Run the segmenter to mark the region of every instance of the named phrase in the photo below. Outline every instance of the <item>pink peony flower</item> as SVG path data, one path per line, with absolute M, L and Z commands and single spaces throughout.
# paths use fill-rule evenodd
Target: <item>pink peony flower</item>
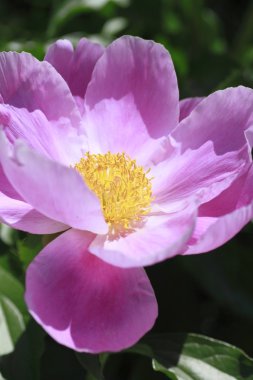
M 157 315 L 157 305 L 154 293 L 143 267 L 178 255 L 206 252 L 224 243 L 240 230 L 252 217 L 253 175 L 251 155 L 252 132 L 253 90 L 244 87 L 232 88 L 216 92 L 204 99 L 189 99 L 179 102 L 177 82 L 173 64 L 167 51 L 159 44 L 132 37 L 123 37 L 104 48 L 85 39 L 81 39 L 75 51 L 69 41 L 61 40 L 50 46 L 44 62 L 40 62 L 27 53 L 0 53 L 0 120 L 2 128 L 0 135 L 0 220 L 14 228 L 36 234 L 63 233 L 42 250 L 28 268 L 26 284 L 26 301 L 31 314 L 56 341 L 78 351 L 94 352 L 117 351 L 133 344 L 152 327 Z

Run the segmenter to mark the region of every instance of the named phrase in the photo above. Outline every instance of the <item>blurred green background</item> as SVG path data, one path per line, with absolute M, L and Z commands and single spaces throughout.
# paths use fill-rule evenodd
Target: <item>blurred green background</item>
M 253 88 L 253 1 L 223 0 L 86 0 L 0 0 L 0 50 L 29 51 L 41 60 L 48 45 L 57 38 L 67 37 L 75 43 L 82 35 L 105 44 L 123 34 L 131 34 L 161 42 L 171 53 L 178 76 L 181 97 L 206 95 L 217 89 L 242 84 Z M 157 296 L 160 310 L 159 317 L 154 330 L 160 332 L 190 331 L 204 334 L 238 345 L 253 357 L 253 228 L 250 224 L 236 237 L 223 247 L 209 254 L 187 257 L 179 257 L 147 269 Z M 19 369 L 17 377 L 14 373 L 10 379 L 33 380 L 38 378 L 46 380 L 84 379 L 83 371 L 73 352 L 56 344 L 48 336 L 44 341 L 44 335 L 36 325 L 28 322 L 28 316 L 22 298 L 25 267 L 41 246 L 41 238 L 9 230 L 4 227 L 0 231 L 0 291 L 5 297 L 0 298 L 0 305 L 9 319 L 15 322 L 16 326 L 10 333 L 11 339 L 10 346 L 16 342 L 28 323 L 28 328 L 19 341 L 16 351 L 0 364 L 6 369 L 14 366 Z M 119 369 L 121 374 L 120 380 L 155 379 L 165 378 L 157 374 L 145 376 L 147 363 L 130 356 L 126 360 L 120 353 L 112 359 L 113 364 L 108 370 L 110 379 L 116 380 Z M 31 371 L 31 361 L 34 367 Z

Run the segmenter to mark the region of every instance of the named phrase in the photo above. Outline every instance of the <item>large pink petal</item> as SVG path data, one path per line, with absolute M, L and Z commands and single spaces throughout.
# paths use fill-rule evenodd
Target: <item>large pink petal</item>
M 228 241 L 246 225 L 253 217 L 253 166 L 249 170 L 234 181 L 234 182 L 228 189 L 221 193 L 218 197 L 211 201 L 202 205 L 199 210 L 199 214 L 195 228 L 192 237 L 188 243 L 188 248 L 185 254 L 203 253 L 214 249 Z
M 50 121 L 56 121 L 62 118 L 67 118 L 72 122 L 73 126 L 77 126 L 80 121 L 80 114 L 72 95 L 66 83 L 61 76 L 48 62 L 41 62 L 27 53 L 4 52 L 0 54 L 0 93 L 5 103 L 12 105 L 18 108 L 25 108 L 30 112 L 38 109 L 42 111 Z
M 90 153 L 105 153 L 109 151 L 113 153 L 119 153 L 124 152 L 134 159 L 140 164 L 146 164 L 153 160 L 153 155 L 158 155 L 158 151 L 163 149 L 163 138 L 159 139 L 152 139 L 148 134 L 146 128 L 136 107 L 132 96 L 129 95 L 119 100 L 111 99 L 103 100 L 95 106 L 92 110 L 85 113 L 84 120 L 84 126 Z
M 92 72 L 97 61 L 103 53 L 104 49 L 101 45 L 92 42 L 85 38 L 82 38 L 78 43 L 75 51 L 70 41 L 66 40 L 59 40 L 50 46 L 46 55 L 45 60 L 51 63 L 62 76 L 67 83 L 73 95 L 84 98 L 87 86 L 91 78 Z
M 179 110 L 178 90 L 176 77 L 173 65 L 170 56 L 163 46 L 150 41 L 146 41 L 139 38 L 126 36 L 115 41 L 109 45 L 102 56 L 98 61 L 94 69 L 91 81 L 87 89 L 85 100 L 87 106 L 92 108 L 102 100 L 112 98 L 118 100 L 129 94 L 133 96 L 137 108 L 146 126 L 151 137 L 157 138 L 168 134 L 170 130 L 178 124 Z
M 67 229 L 68 226 L 50 219 L 41 214 L 35 210 L 29 205 L 23 201 L 10 198 L 0 192 L 0 221 L 16 229 L 35 234 L 47 234 L 56 233 Z
M 41 213 L 50 218 L 76 228 L 81 229 L 86 229 L 93 232 L 105 233 L 108 227 L 104 220 L 98 198 L 87 187 L 81 177 L 74 169 L 62 165 L 38 154 L 21 141 L 17 140 L 14 145 L 10 145 L 3 132 L 0 132 L 0 158 L 3 169 L 9 181 L 16 190 L 28 204 Z
M 22 200 L 21 196 L 19 195 L 10 183 L 6 177 L 6 176 L 1 165 L 0 166 L 0 192 L 11 198 Z
M 252 125 L 253 101 L 253 90 L 242 86 L 235 88 L 229 88 L 225 90 L 218 91 L 203 99 L 187 118 L 183 119 L 179 125 L 173 133 L 173 137 L 178 141 L 182 143 L 182 150 L 192 149 L 196 149 L 209 140 L 213 142 L 215 151 L 219 155 L 232 151 L 239 150 L 242 146 L 246 145 L 246 141 L 244 131 Z
M 213 143 L 208 141 L 197 149 L 193 150 L 189 149 L 183 153 L 179 153 L 157 165 L 152 168 L 151 173 L 153 180 L 153 193 L 157 202 L 161 203 L 175 201 L 194 195 L 198 195 L 202 203 L 212 199 L 229 186 L 234 180 L 243 171 L 248 160 L 248 149 L 246 146 L 235 152 L 228 152 L 223 155 L 217 155 L 214 150 Z
M 193 98 L 187 98 L 180 101 L 180 115 L 179 117 L 180 121 L 190 115 L 190 114 L 193 110 L 204 98 L 202 97 L 195 97 Z
M 194 200 L 190 200 L 189 204 L 179 211 L 170 214 L 158 213 L 154 215 L 147 216 L 147 219 L 145 223 L 127 236 L 112 240 L 106 236 L 98 235 L 90 246 L 90 252 L 109 263 L 121 267 L 136 267 L 150 265 L 172 257 L 182 252 L 186 243 L 191 235 L 194 228 L 197 210 L 197 206 Z
M 0 105 L 0 123 L 4 129 L 9 141 L 13 143 L 16 139 L 21 138 L 27 142 L 29 146 L 33 148 L 38 152 L 57 161 L 61 162 L 68 165 L 78 162 L 82 154 L 82 150 L 85 146 L 86 140 L 84 136 L 78 134 L 76 128 L 71 128 L 68 124 L 62 123 L 55 125 L 48 121 L 44 114 L 39 109 L 31 112 L 24 108 L 18 108 L 6 104 Z
M 143 268 L 124 269 L 109 265 L 88 252 L 88 246 L 93 238 L 92 234 L 74 230 L 69 230 L 53 241 L 37 256 L 28 269 L 26 281 L 26 300 L 29 310 L 37 321 L 58 342 L 75 350 L 96 353 L 106 351 L 119 351 L 134 344 L 152 327 L 157 316 L 157 305 L 153 290 Z

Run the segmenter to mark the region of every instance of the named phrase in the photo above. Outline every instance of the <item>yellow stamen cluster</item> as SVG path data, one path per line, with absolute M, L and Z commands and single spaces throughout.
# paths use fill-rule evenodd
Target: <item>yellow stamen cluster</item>
M 135 228 L 139 223 L 143 221 L 144 216 L 150 211 L 150 204 L 152 200 L 152 194 L 151 179 L 146 176 L 150 170 L 146 171 L 127 155 L 123 153 L 112 154 L 110 151 L 105 154 L 94 154 L 86 153 L 84 157 L 75 165 L 75 169 L 81 174 L 85 182 L 88 186 L 99 198 L 105 219 L 109 226 L 109 232 L 112 237 L 122 236 Z

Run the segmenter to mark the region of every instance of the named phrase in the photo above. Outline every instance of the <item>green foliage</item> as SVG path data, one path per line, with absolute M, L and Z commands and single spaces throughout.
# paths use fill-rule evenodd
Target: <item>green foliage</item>
M 28 235 L 25 239 L 17 241 L 17 254 L 20 261 L 24 270 L 27 269 L 27 268 L 30 263 L 34 258 L 38 252 L 42 249 L 42 238 L 36 235 Z
M 216 379 L 229 380 L 241 380 L 245 379 L 249 380 L 253 380 L 253 360 L 248 357 L 245 353 L 237 348 L 226 343 L 203 336 L 194 334 L 163 334 L 146 339 L 146 344 L 134 347 L 132 350 L 138 353 L 149 356 L 152 359 L 153 369 L 161 372 L 167 377 L 172 380 L 212 380 Z
M 143 379 L 156 380 L 168 378 L 172 380 L 253 380 L 252 360 L 239 349 L 217 340 L 194 334 L 177 334 L 181 331 L 192 331 L 228 341 L 243 349 L 253 357 L 253 296 L 252 267 L 253 226 L 250 225 L 228 244 L 210 254 L 176 258 L 147 269 L 158 299 L 160 314 L 154 330 L 159 335 L 145 339 L 142 344 L 133 348 L 130 353 L 97 356 L 89 354 L 77 354 L 53 341 L 30 319 L 24 300 L 25 272 L 29 264 L 45 244 L 49 243 L 49 238 L 17 232 L 5 226 L 0 226 L 0 380 L 103 380 L 138 380 Z M 76 43 L 80 37 L 85 36 L 106 44 L 122 34 L 130 34 L 152 39 L 164 44 L 172 56 L 178 76 L 181 97 L 205 95 L 215 90 L 240 84 L 253 87 L 253 2 L 248 0 L 242 2 L 225 0 L 113 0 L 12 0 L 0 0 L 0 50 L 29 51 L 39 59 L 43 59 L 46 48 L 54 39 L 67 37 Z M 150 359 L 152 359 L 154 371 L 150 368 Z
M 85 354 L 77 353 L 77 356 L 78 360 L 82 366 L 82 367 L 86 369 L 91 376 L 96 380 L 104 380 L 103 371 L 103 365 L 99 356 L 100 355 Z
M 44 341 L 45 333 L 41 329 L 35 322 L 31 321 L 28 325 L 26 330 L 19 340 L 14 350 L 11 354 L 0 357 L 0 371 L 6 380 L 40 380 L 40 363 L 41 359 L 44 349 Z

